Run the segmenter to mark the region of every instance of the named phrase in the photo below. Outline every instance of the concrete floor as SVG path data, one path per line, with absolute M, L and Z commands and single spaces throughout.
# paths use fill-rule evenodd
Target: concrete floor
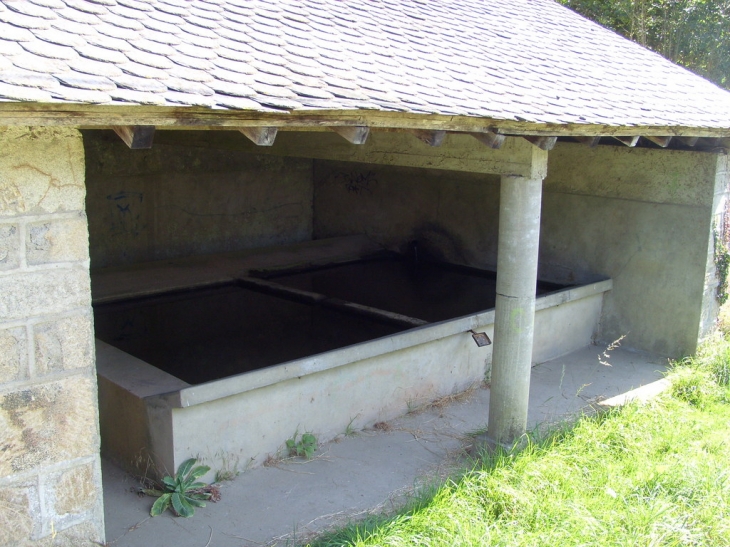
M 109 462 L 102 463 L 107 542 L 116 547 L 146 546 L 207 547 L 233 547 L 295 544 L 331 526 L 340 525 L 373 511 L 388 511 L 403 501 L 414 489 L 453 468 L 469 439 L 466 434 L 486 428 L 489 397 L 488 388 L 478 388 L 461 397 L 419 410 L 376 429 L 360 431 L 322 446 L 312 461 L 286 460 L 271 466 L 248 470 L 221 485 L 222 500 L 199 509 L 192 519 L 175 518 L 170 512 L 153 519 L 148 514 L 154 498 L 137 495 L 139 482 Z M 665 358 L 618 348 L 610 353 L 609 366 L 599 363 L 599 356 L 605 348 L 590 346 L 563 357 L 533 367 L 530 397 L 529 428 L 562 420 L 597 402 L 659 379 L 668 362 Z

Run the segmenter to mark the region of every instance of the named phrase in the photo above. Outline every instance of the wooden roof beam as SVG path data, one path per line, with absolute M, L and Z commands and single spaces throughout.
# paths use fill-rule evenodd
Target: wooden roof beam
M 116 133 L 130 149 L 150 149 L 152 146 L 155 130 L 155 126 L 147 125 L 139 125 L 135 126 L 113 126 L 112 128 Z
M 681 143 L 685 145 L 690 147 L 694 147 L 698 142 L 699 141 L 699 137 L 677 137 L 677 140 Z
M 239 131 L 258 146 L 271 146 L 273 145 L 278 132 L 278 127 L 245 127 L 243 128 L 239 128 Z
M 473 137 L 490 148 L 495 149 L 500 149 L 503 145 L 507 136 L 489 131 L 488 131 L 486 132 L 478 132 L 468 133 Z
M 446 131 L 440 130 L 433 131 L 427 130 L 412 130 L 415 137 L 422 141 L 430 146 L 438 147 L 442 144 L 446 135 Z
M 627 137 L 617 136 L 613 136 L 613 138 L 621 142 L 625 145 L 629 147 L 635 147 L 640 137 L 639 136 Z
M 666 148 L 670 143 L 673 137 L 669 136 L 658 137 L 656 136 L 645 136 L 646 139 L 661 147 L 662 148 Z
M 557 137 L 539 136 L 523 136 L 524 139 L 541 149 L 547 151 L 549 151 L 553 149 L 557 141 Z
M 366 126 L 337 126 L 329 128 L 337 133 L 351 143 L 357 145 L 361 145 L 365 143 L 368 137 L 370 130 L 370 128 Z
M 600 141 L 601 137 L 599 136 L 595 136 L 597 137 L 574 137 L 579 143 L 584 144 L 592 148 L 598 145 Z

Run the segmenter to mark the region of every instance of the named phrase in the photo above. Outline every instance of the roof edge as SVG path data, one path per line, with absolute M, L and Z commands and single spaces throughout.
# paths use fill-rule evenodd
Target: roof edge
M 233 130 L 243 127 L 274 127 L 284 130 L 324 130 L 329 127 L 348 126 L 366 126 L 377 129 L 416 129 L 461 132 L 493 132 L 508 135 L 568 136 L 676 136 L 699 137 L 730 137 L 730 127 L 700 127 L 645 125 L 628 126 L 588 123 L 583 124 L 571 123 L 562 124 L 438 114 L 393 112 L 370 110 L 320 110 L 266 111 L 217 109 L 190 107 L 168 107 L 141 105 L 95 105 L 59 103 L 0 102 L 0 126 L 59 126 L 83 128 L 107 128 L 115 126 L 154 126 L 158 129 L 228 129 Z

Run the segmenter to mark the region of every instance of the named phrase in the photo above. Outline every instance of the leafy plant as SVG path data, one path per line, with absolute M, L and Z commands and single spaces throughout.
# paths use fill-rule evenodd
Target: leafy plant
M 295 432 L 294 436 L 286 441 L 286 445 L 289 455 L 292 456 L 305 457 L 307 460 L 312 458 L 317 448 L 317 441 L 315 436 L 310 433 L 303 433 L 298 440 L 298 432 Z
M 146 489 L 142 490 L 148 495 L 158 497 L 151 509 L 150 515 L 154 517 L 163 513 L 166 509 L 171 508 L 176 515 L 187 518 L 193 516 L 195 507 L 205 507 L 204 501 L 210 499 L 212 494 L 203 490 L 209 485 L 196 480 L 211 470 L 208 466 L 195 466 L 197 459 L 191 458 L 182 463 L 174 477 L 166 476 L 162 479 L 162 489 Z

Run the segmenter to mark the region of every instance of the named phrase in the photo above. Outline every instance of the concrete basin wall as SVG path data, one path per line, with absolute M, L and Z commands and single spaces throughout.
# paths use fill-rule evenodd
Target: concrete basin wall
M 97 352 L 100 392 L 103 398 L 101 424 L 103 454 L 130 470 L 150 474 L 149 464 L 162 472 L 169 472 L 189 457 L 196 456 L 212 467 L 211 477 L 218 471 L 233 471 L 263 464 L 269 455 L 283 455 L 284 443 L 296 433 L 312 432 L 321 443 L 332 439 L 349 427 L 359 429 L 396 417 L 442 397 L 458 393 L 488 378 L 491 362 L 491 346 L 477 348 L 468 331 L 472 329 L 492 334 L 494 310 L 412 329 L 399 334 L 216 381 L 191 386 L 98 340 Z M 612 287 L 609 280 L 541 296 L 537 302 L 534 362 L 541 362 L 589 345 L 598 327 L 604 293 Z

